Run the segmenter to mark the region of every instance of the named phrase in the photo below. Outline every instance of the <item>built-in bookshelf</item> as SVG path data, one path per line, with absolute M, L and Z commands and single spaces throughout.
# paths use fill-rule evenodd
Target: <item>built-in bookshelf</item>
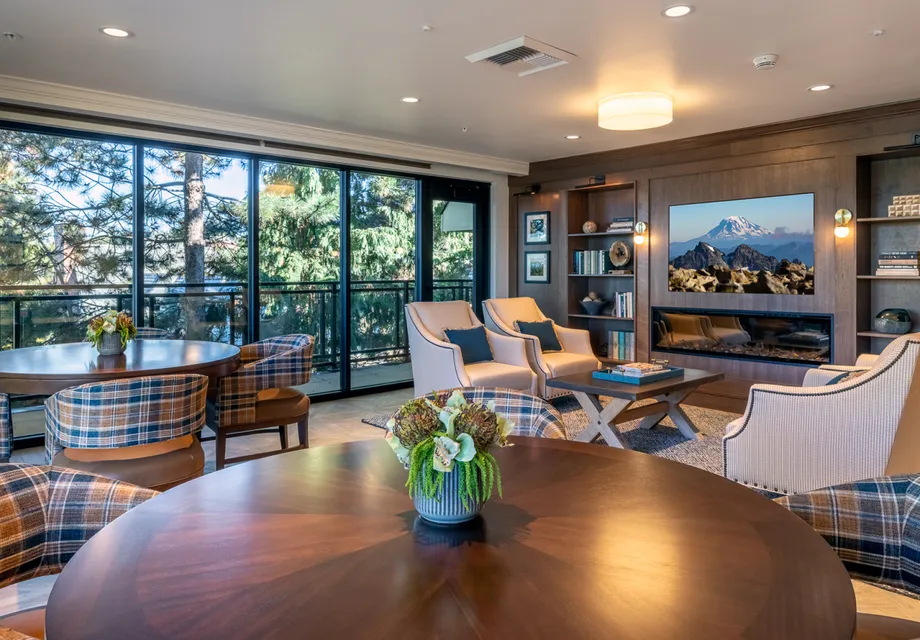
M 897 195 L 920 194 L 920 150 L 907 152 L 883 153 L 858 158 L 857 207 L 855 222 L 857 261 L 857 353 L 879 353 L 897 336 L 874 331 L 873 320 L 882 309 L 899 308 L 909 310 L 914 322 L 913 331 L 920 331 L 920 276 L 905 275 L 878 274 L 880 256 L 895 257 L 889 254 L 920 251 L 920 216 L 889 216 L 889 207 Z
M 568 232 L 564 259 L 568 260 L 567 297 L 569 326 L 588 330 L 596 353 L 607 363 L 619 362 L 618 358 L 606 358 L 606 348 L 613 335 L 629 335 L 629 342 L 635 345 L 635 321 L 633 317 L 619 317 L 612 314 L 613 302 L 618 294 L 629 292 L 633 293 L 633 308 L 640 303 L 635 294 L 635 249 L 632 230 L 605 231 L 612 221 L 627 219 L 635 222 L 636 210 L 636 184 L 601 185 L 566 191 Z M 576 270 L 585 260 L 576 261 L 576 252 L 601 252 L 606 255 L 613 243 L 618 241 L 625 242 L 632 256 L 630 263 L 621 268 L 613 267 L 607 260 L 599 267 L 594 263 L 596 273 L 581 273 Z M 592 291 L 609 303 L 597 316 L 585 312 L 580 303 Z M 598 232 L 585 234 L 582 226 L 589 221 L 595 222 Z M 612 270 L 623 270 L 631 273 L 607 273 Z

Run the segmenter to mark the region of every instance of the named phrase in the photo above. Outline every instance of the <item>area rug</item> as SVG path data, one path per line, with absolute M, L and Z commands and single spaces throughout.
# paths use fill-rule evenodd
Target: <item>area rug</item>
M 670 419 L 666 418 L 654 428 L 649 430 L 639 429 L 639 419 L 617 425 L 629 446 L 634 450 L 676 461 L 702 469 L 718 475 L 722 475 L 722 440 L 727 424 L 740 416 L 735 414 L 687 405 L 681 406 L 705 438 L 701 440 L 690 441 L 685 439 Z M 589 419 L 573 396 L 554 399 L 553 403 L 562 415 L 570 439 L 574 439 L 587 425 Z M 377 414 L 362 420 L 367 424 L 384 429 L 390 414 Z M 602 402 L 606 405 L 609 399 L 602 397 Z

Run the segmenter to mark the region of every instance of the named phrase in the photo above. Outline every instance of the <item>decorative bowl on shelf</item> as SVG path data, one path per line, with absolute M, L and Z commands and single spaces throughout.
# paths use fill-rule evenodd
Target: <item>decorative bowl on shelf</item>
M 607 302 L 602 300 L 596 300 L 584 301 L 579 302 L 587 315 L 595 316 L 600 314 Z
M 881 311 L 876 317 L 874 321 L 874 328 L 877 332 L 882 333 L 896 335 L 905 334 L 911 331 L 912 324 L 911 317 L 908 310 L 894 308 Z

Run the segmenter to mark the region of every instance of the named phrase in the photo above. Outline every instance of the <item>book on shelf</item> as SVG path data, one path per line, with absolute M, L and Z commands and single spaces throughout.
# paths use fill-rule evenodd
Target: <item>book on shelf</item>
M 878 261 L 878 267 L 900 267 L 904 266 L 909 267 L 916 267 L 920 264 L 920 260 L 916 259 L 884 259 L 880 258 Z
M 614 295 L 610 309 L 612 317 L 623 318 L 633 318 L 633 312 L 634 298 L 632 292 L 622 292 Z
M 618 360 L 626 360 L 631 361 L 635 359 L 635 336 L 633 332 L 621 331 L 610 331 L 608 337 L 608 357 Z
M 876 270 L 875 275 L 880 276 L 907 277 L 915 277 L 920 276 L 920 269 L 909 269 L 893 268 L 881 269 L 882 268 Z
M 916 259 L 920 258 L 920 251 L 890 251 L 878 254 L 878 259 L 906 259 L 911 258 Z
M 584 250 L 582 251 L 574 251 L 573 256 L 572 273 L 576 275 L 603 275 L 612 267 L 607 250 Z

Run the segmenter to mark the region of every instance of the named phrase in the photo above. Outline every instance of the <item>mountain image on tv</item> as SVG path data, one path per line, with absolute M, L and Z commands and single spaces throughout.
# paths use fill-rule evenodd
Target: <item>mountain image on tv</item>
M 751 293 L 812 295 L 814 291 L 814 194 L 801 194 L 786 196 L 672 206 L 670 211 L 669 286 L 670 291 L 733 293 Z

